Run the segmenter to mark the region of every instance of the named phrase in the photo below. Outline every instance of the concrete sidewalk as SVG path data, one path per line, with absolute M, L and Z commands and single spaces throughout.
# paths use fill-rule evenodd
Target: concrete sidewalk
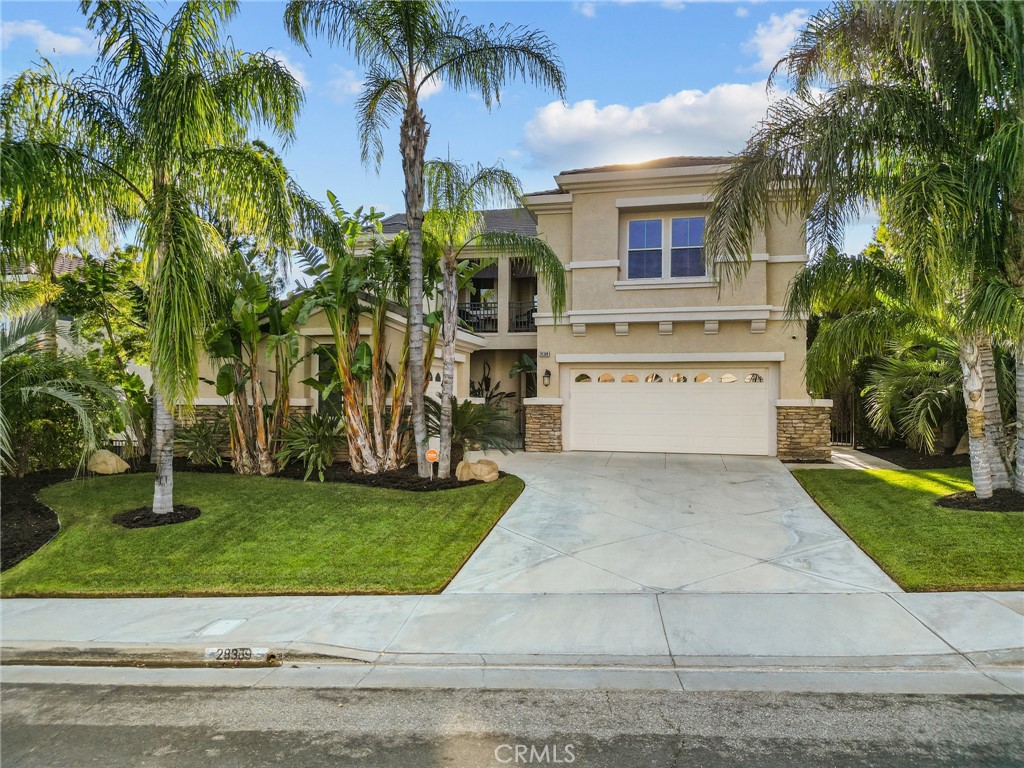
M 333 673 L 342 684 L 482 686 L 486 674 L 513 687 L 531 687 L 546 680 L 579 687 L 661 687 L 668 679 L 681 685 L 682 674 L 708 686 L 813 690 L 873 690 L 1024 694 L 1024 593 L 846 594 L 599 594 L 593 595 L 463 594 L 399 597 L 377 596 L 51 600 L 19 599 L 2 601 L 2 649 L 5 662 L 102 663 L 140 661 L 201 664 L 206 647 L 268 647 L 284 662 L 316 659 L 360 662 Z M 4 679 L 23 679 L 28 672 L 7 666 Z

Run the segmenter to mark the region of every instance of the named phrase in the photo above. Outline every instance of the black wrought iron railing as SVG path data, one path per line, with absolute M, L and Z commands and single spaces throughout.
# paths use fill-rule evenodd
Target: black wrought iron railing
M 534 301 L 528 301 L 524 302 L 509 302 L 509 332 L 536 332 L 535 318 L 536 306 Z
M 458 304 L 458 313 L 460 320 L 476 333 L 498 333 L 498 302 L 465 302 Z

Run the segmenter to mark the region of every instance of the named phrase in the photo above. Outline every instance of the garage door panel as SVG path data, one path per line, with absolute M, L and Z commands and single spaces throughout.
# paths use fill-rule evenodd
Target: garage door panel
M 770 454 L 770 420 L 773 414 L 767 383 L 767 369 L 728 367 L 670 371 L 652 368 L 614 371 L 591 369 L 573 371 L 570 389 L 570 443 L 573 449 L 697 453 Z M 622 377 L 630 374 L 638 378 L 637 382 L 623 383 Z M 599 382 L 601 374 L 614 376 L 615 382 Z M 644 380 L 653 372 L 662 378 L 660 382 Z M 686 377 L 686 382 L 674 382 L 669 378 L 673 375 Z M 586 374 L 590 381 L 574 381 L 578 374 Z M 708 383 L 694 383 L 698 378 L 711 377 Z

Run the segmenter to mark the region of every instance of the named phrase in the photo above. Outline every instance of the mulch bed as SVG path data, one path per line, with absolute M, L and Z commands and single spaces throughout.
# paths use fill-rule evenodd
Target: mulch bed
M 199 518 L 201 512 L 198 508 L 184 505 L 174 505 L 172 512 L 164 514 L 154 514 L 151 507 L 143 507 L 118 514 L 112 518 L 113 522 L 127 529 L 149 528 L 186 522 Z
M 339 462 L 324 471 L 324 482 L 337 482 L 397 490 L 417 492 L 428 492 L 454 489 L 480 484 L 480 480 L 459 481 L 453 476 L 445 480 L 419 478 L 416 465 L 410 465 L 398 470 L 372 475 L 361 474 L 353 471 L 347 462 Z M 185 457 L 175 457 L 173 465 L 175 472 L 193 472 L 227 474 L 232 474 L 233 470 L 228 460 L 221 465 L 196 465 L 189 463 Z M 300 463 L 291 463 L 273 477 L 303 480 L 306 468 Z M 320 482 L 315 470 L 310 476 L 308 482 Z M 154 465 L 150 464 L 138 471 L 155 471 Z M 505 476 L 506 472 L 498 475 Z
M 865 453 L 889 461 L 905 469 L 915 470 L 932 469 L 943 469 L 970 466 L 970 455 L 963 454 L 959 455 L 945 454 L 930 455 L 906 448 L 895 447 L 893 448 L 863 448 L 857 449 Z
M 422 478 L 418 475 L 416 465 L 411 465 L 398 470 L 372 475 L 353 472 L 349 464 L 346 462 L 333 465 L 325 470 L 324 482 L 338 482 L 398 490 L 418 492 L 427 492 L 460 488 L 480 484 L 480 480 L 459 481 L 453 476 L 443 480 Z M 302 480 L 306 471 L 301 464 L 290 464 L 276 476 Z M 310 477 L 310 482 L 318 482 L 318 476 L 315 471 Z M 500 477 L 507 473 L 499 473 Z
M 0 570 L 5 570 L 24 560 L 56 535 L 59 530 L 59 522 L 56 514 L 36 498 L 37 492 L 43 488 L 71 478 L 75 473 L 71 470 L 54 470 L 34 473 L 22 478 L 4 476 L 0 482 Z
M 969 511 L 1010 512 L 1024 512 L 1024 493 L 1008 489 L 996 489 L 990 499 L 979 499 L 973 491 L 960 492 L 942 497 L 934 501 L 937 506 L 951 509 Z

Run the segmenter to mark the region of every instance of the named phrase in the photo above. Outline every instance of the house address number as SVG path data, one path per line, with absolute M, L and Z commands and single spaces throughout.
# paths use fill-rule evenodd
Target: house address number
M 264 647 L 212 647 L 205 650 L 205 660 L 210 661 L 266 661 L 269 654 L 269 649 Z

